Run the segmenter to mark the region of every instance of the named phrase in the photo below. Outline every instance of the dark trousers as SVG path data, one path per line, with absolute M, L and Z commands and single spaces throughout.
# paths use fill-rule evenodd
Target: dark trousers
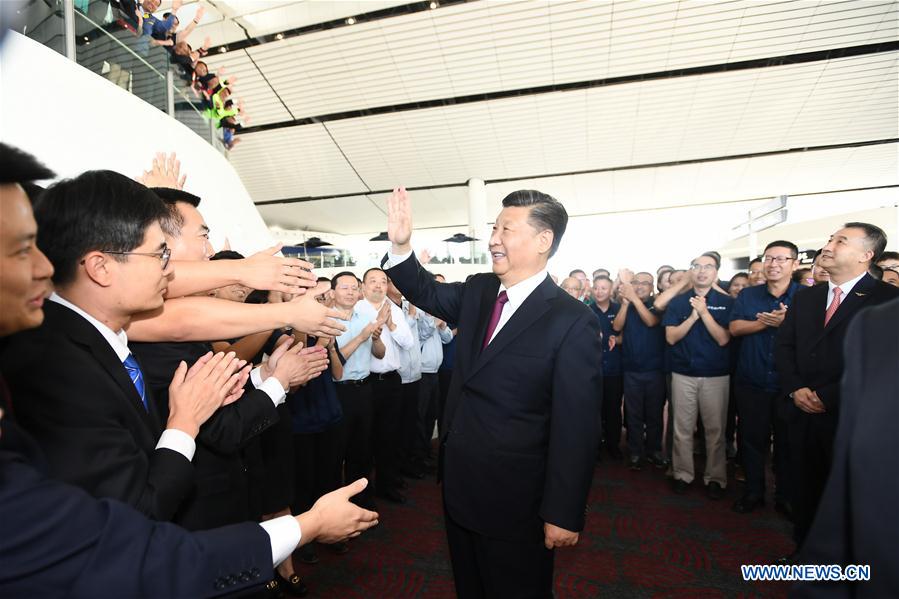
M 439 377 L 438 373 L 423 373 L 419 389 L 419 409 L 416 434 L 416 441 L 413 455 L 413 459 L 420 464 L 431 457 L 431 443 L 438 409 L 440 392 Z
M 401 388 L 402 413 L 401 418 L 401 448 L 400 455 L 401 463 L 405 465 L 411 465 L 414 460 L 414 453 L 418 436 L 418 417 L 419 409 L 418 405 L 420 393 L 420 380 L 408 383 L 402 383 Z
M 789 476 L 789 467 L 786 428 L 786 423 L 778 414 L 778 404 L 783 396 L 778 392 L 766 392 L 736 385 L 734 390 L 739 412 L 739 436 L 741 461 L 746 475 L 746 494 L 763 498 L 765 494 L 765 465 L 770 445 L 772 430 L 774 437 L 774 454 L 775 496 L 777 500 L 785 500 Z
M 602 401 L 601 418 L 604 442 L 606 447 L 618 449 L 620 443 L 622 424 L 622 410 L 623 376 L 607 376 L 603 375 Z
M 443 432 L 443 421 L 446 403 L 451 380 L 452 378 L 453 370 L 449 369 L 438 370 L 439 390 L 437 416 L 438 436 L 442 438 Z
M 665 376 L 662 371 L 656 372 L 625 372 L 623 378 L 624 399 L 627 422 L 627 446 L 630 457 L 641 457 L 652 454 L 660 454 L 661 450 L 663 421 L 663 412 L 665 396 Z
M 398 489 L 401 482 L 399 471 L 399 452 L 401 444 L 402 394 L 401 378 L 397 372 L 380 374 L 372 373 L 369 378 L 371 382 L 374 408 L 373 435 L 373 450 L 376 472 L 376 490 L 381 493 Z
M 447 536 L 457 597 L 463 599 L 507 598 L 512 599 L 543 599 L 552 597 L 554 551 L 545 549 L 542 533 L 532 541 L 508 541 L 490 538 L 470 530 L 456 523 L 444 508 Z
M 799 548 L 804 542 L 812 523 L 830 471 L 833 457 L 833 445 L 836 427 L 836 416 L 828 413 L 811 415 L 800 411 L 794 407 L 794 416 L 789 420 L 788 430 L 792 468 L 790 472 L 794 475 L 793 496 L 794 539 Z
M 362 477 L 370 478 L 373 460 L 372 451 L 373 403 L 371 383 L 367 383 L 360 385 L 336 384 L 338 398 L 341 404 L 343 415 L 336 432 L 338 452 L 338 459 L 344 463 L 344 475 L 346 483 L 350 483 Z M 371 492 L 369 487 L 359 495 L 368 496 Z
M 292 505 L 293 513 L 297 514 L 309 510 L 317 499 L 323 495 L 340 487 L 342 482 L 342 452 L 341 443 L 344 439 L 341 433 L 342 423 L 338 422 L 323 431 L 314 433 L 294 434 L 293 441 L 295 468 L 294 473 L 295 487 L 294 500 Z

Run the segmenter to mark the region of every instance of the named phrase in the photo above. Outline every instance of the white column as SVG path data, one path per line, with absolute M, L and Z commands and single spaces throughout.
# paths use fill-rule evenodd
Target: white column
M 486 186 L 484 180 L 472 178 L 468 180 L 468 202 L 469 212 L 468 235 L 480 241 L 470 242 L 470 257 L 477 263 L 486 263 L 486 250 L 489 234 L 487 230 L 486 205 Z

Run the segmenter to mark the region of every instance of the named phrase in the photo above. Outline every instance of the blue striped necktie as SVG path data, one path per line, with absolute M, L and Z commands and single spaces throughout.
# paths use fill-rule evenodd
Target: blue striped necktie
M 149 412 L 146 396 L 144 378 L 139 365 L 133 355 L 129 354 L 123 364 L 127 371 L 143 403 L 145 410 Z

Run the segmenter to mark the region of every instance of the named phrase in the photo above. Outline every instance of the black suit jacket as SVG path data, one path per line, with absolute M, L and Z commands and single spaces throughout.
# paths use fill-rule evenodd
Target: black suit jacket
M 793 590 L 793 597 L 899 597 L 899 557 L 895 551 L 899 535 L 899 436 L 896 429 L 899 418 L 899 395 L 897 391 L 897 366 L 899 362 L 899 298 L 891 302 L 862 311 L 848 329 L 845 347 L 845 372 L 841 389 L 841 414 L 835 442 L 833 465 L 814 523 L 803 546 L 801 562 L 817 564 L 866 564 L 871 566 L 871 581 L 857 583 L 837 582 L 802 583 Z
M 829 284 L 820 284 L 797 292 L 778 333 L 775 352 L 779 376 L 784 394 L 788 394 L 800 388 L 807 387 L 815 391 L 825 406 L 826 413 L 808 416 L 821 417 L 835 422 L 840 409 L 840 381 L 843 371 L 843 345 L 849 323 L 862 308 L 882 303 L 899 296 L 899 289 L 877 280 L 866 274 L 856 284 L 848 296 L 843 298 L 839 307 L 825 328 L 824 321 Z
M 35 444 L 6 415 L 0 424 L 0 535 L 0 596 L 10 599 L 31 599 L 36 597 L 101 598 L 144 597 L 191 598 L 212 596 L 260 585 L 270 577 L 272 563 L 270 538 L 258 524 L 249 523 L 193 534 L 171 524 L 151 521 L 121 502 L 92 498 L 82 490 L 48 478 L 42 471 L 34 452 Z M 15 408 L 20 409 L 28 399 L 21 398 Z
M 171 520 L 190 530 L 202 530 L 258 518 L 262 515 L 250 507 L 260 502 L 250 500 L 250 489 L 247 476 L 248 462 L 255 463 L 254 455 L 246 456 L 243 450 L 250 441 L 279 420 L 278 412 L 267 394 L 250 386 L 237 402 L 218 409 L 200 429 L 193 461 L 194 479 L 190 491 Z M 206 343 L 135 343 L 130 344 L 135 355 L 140 359 L 148 386 L 153 389 L 158 411 L 167 419 L 168 411 L 168 386 L 181 359 L 190 365 L 212 348 Z
M 19 424 L 36 439 L 47 459 L 51 476 L 83 488 L 94 496 L 119 499 L 154 519 L 169 520 L 192 486 L 193 466 L 182 454 L 169 449 L 154 449 L 163 428 L 148 388 L 149 413 L 145 408 L 126 370 L 109 344 L 92 324 L 68 308 L 48 300 L 44 307 L 45 319 L 41 327 L 11 336 L 2 357 L 2 369 L 13 397 L 19 398 L 14 408 Z
M 412 257 L 387 271 L 392 281 L 413 304 L 445 321 L 459 323 L 456 358 L 445 411 L 442 450 L 445 508 L 457 523 L 484 535 L 507 540 L 543 539 L 542 523 L 547 522 L 572 531 L 582 531 L 598 441 L 601 398 L 601 349 L 598 323 L 588 307 L 562 292 L 547 276 L 482 352 L 481 347 L 500 283 L 495 274 L 477 274 L 466 283 L 440 284 Z

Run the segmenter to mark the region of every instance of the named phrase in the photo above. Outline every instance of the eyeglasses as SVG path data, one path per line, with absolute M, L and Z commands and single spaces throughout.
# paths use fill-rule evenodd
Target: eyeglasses
M 769 263 L 774 262 L 779 265 L 783 265 L 787 262 L 795 259 L 791 257 L 781 256 L 773 256 L 765 255 L 762 259 L 763 263 Z
M 704 265 L 698 264 L 691 264 L 691 270 L 698 271 L 712 271 L 718 268 L 713 264 L 708 264 Z
M 129 255 L 150 256 L 158 258 L 161 262 L 161 266 L 164 271 L 167 266 L 171 256 L 171 249 L 167 247 L 159 252 L 133 252 L 113 251 L 101 250 L 102 253 L 118 255 Z

